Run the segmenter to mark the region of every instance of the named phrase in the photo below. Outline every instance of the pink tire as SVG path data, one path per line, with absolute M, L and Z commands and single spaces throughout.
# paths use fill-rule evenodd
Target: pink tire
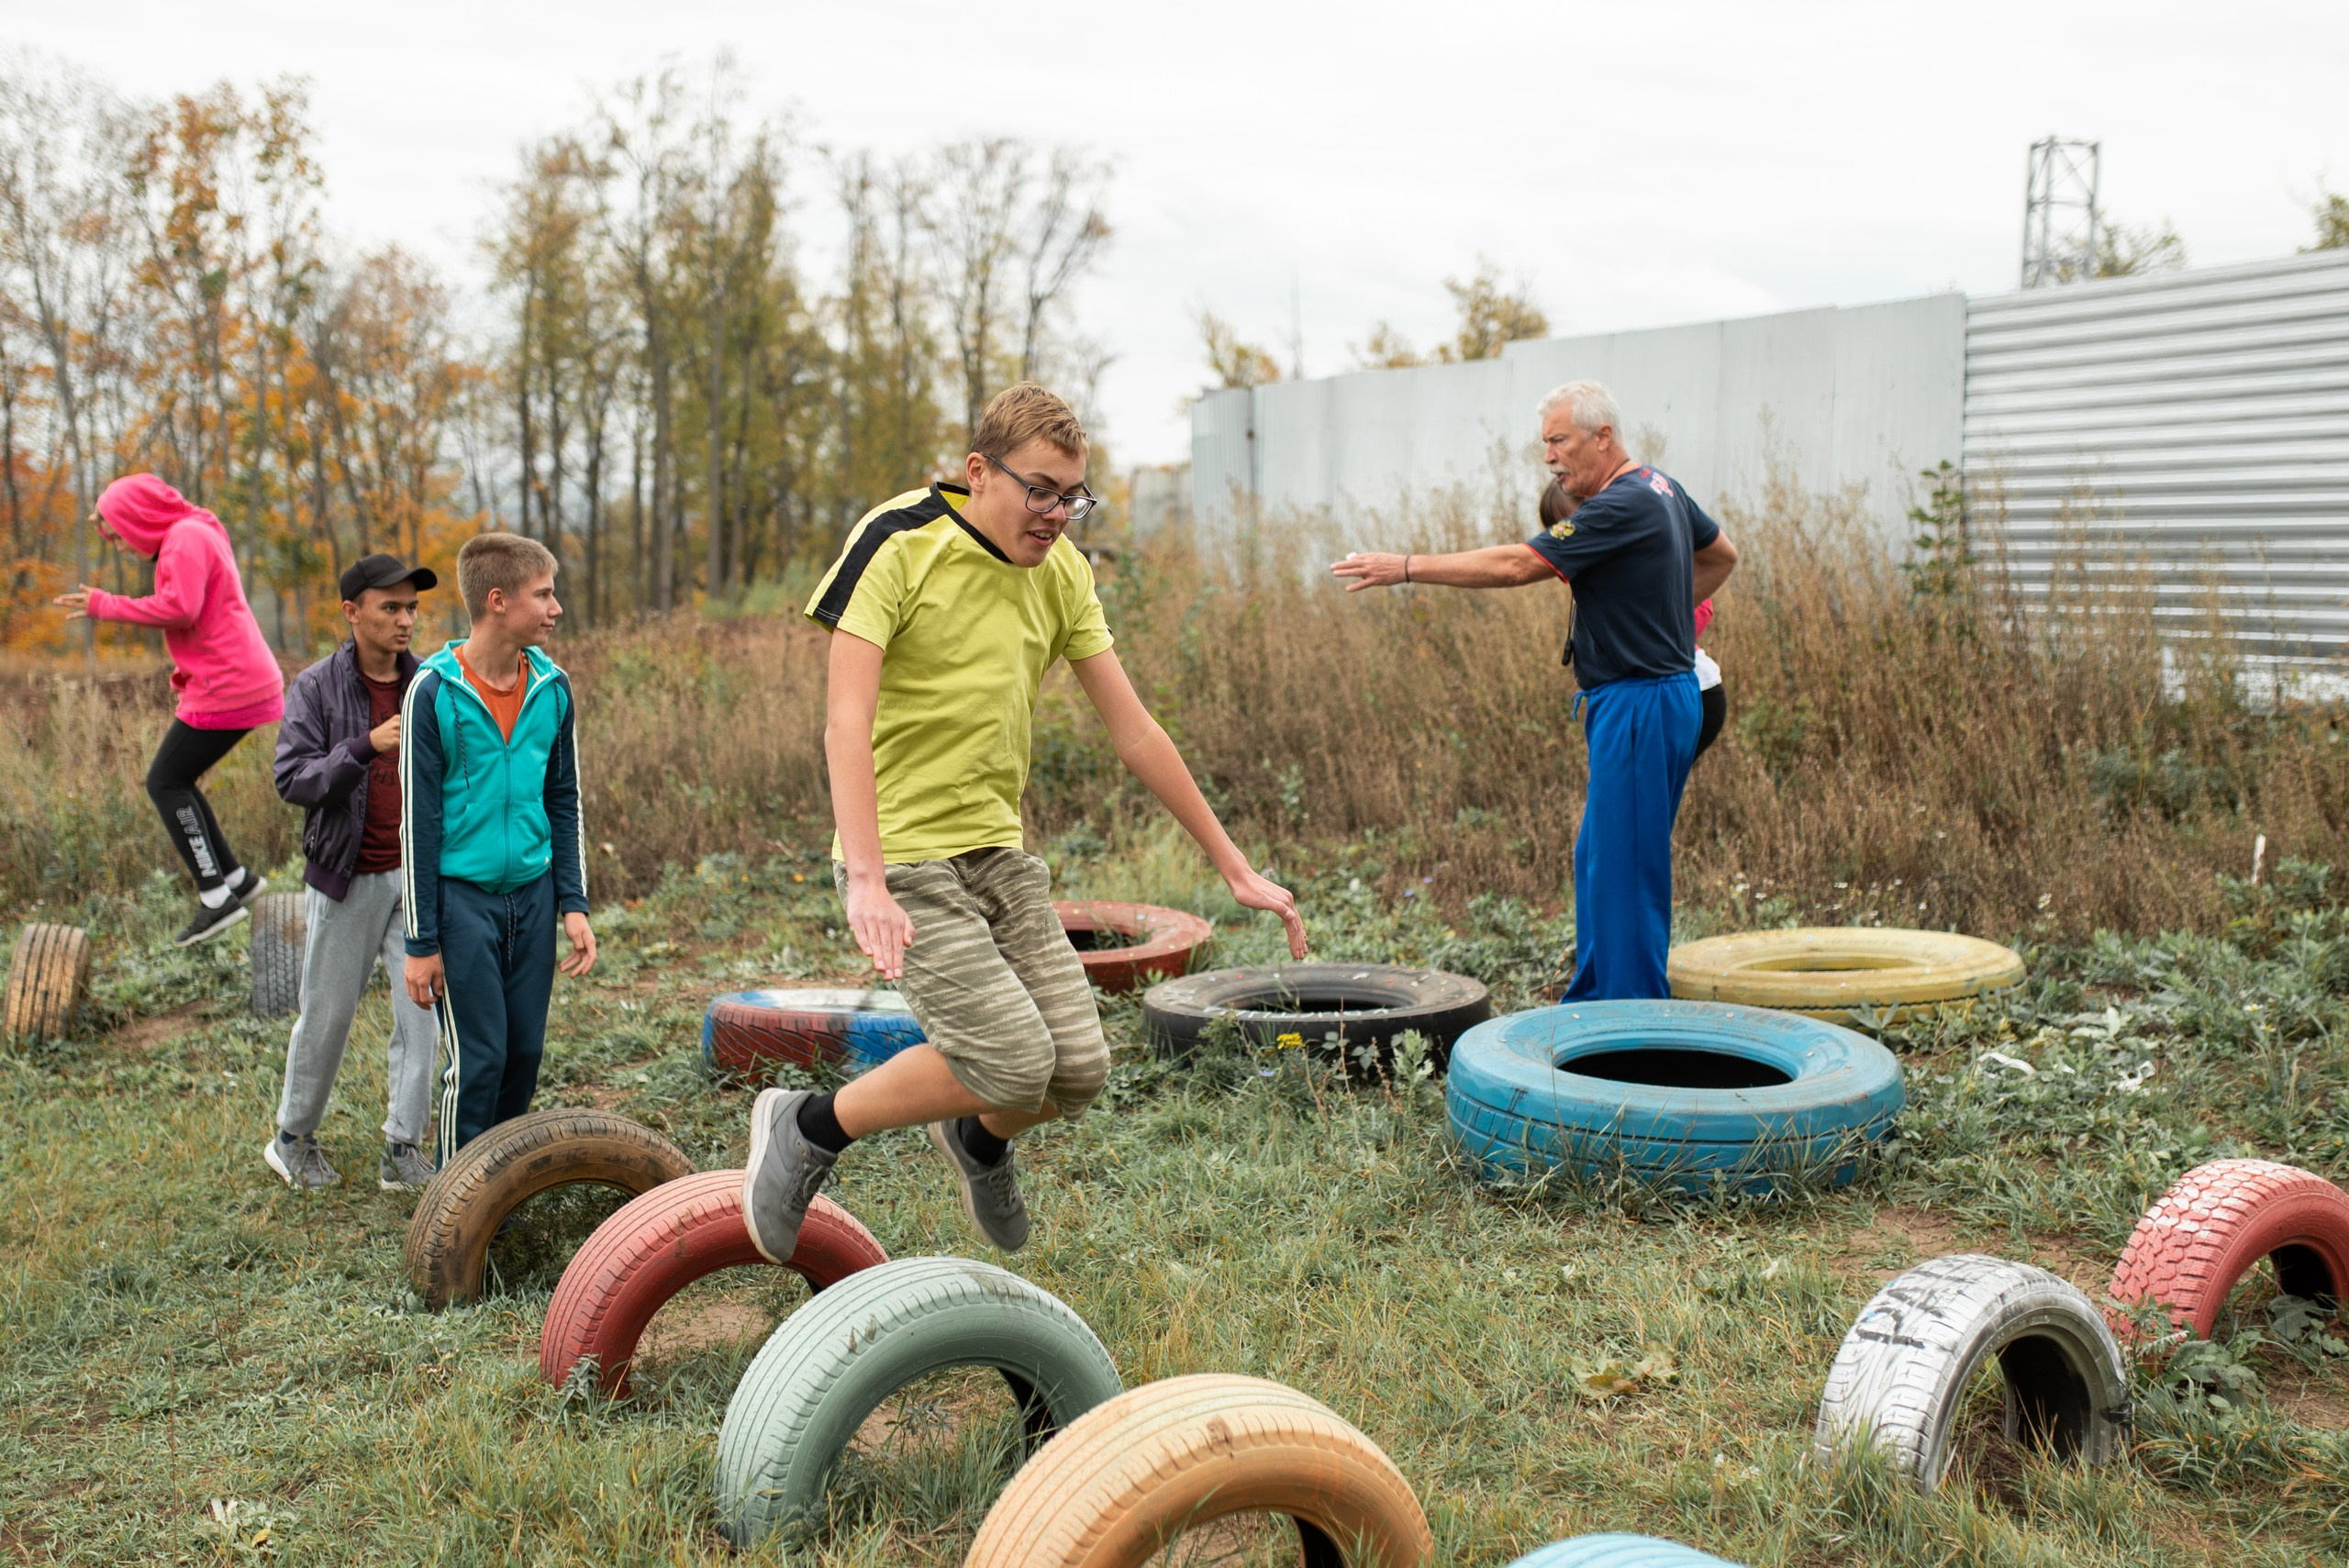
M 751 1242 L 740 1212 L 741 1170 L 707 1171 L 668 1182 L 628 1203 L 599 1226 L 567 1266 L 550 1304 L 541 1339 L 541 1370 L 551 1384 L 562 1385 L 582 1358 L 594 1357 L 602 1391 L 614 1397 L 626 1391 L 629 1367 L 645 1327 L 658 1309 L 691 1283 L 720 1269 L 747 1265 L 769 1266 Z M 819 1195 L 809 1208 L 789 1266 L 818 1290 L 888 1259 L 881 1245 L 847 1209 Z

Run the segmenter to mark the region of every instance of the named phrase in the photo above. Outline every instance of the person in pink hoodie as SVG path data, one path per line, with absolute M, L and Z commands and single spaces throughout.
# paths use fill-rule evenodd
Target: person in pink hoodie
M 74 617 L 161 627 L 172 662 L 177 711 L 147 773 L 146 788 L 197 886 L 199 908 L 174 941 L 184 947 L 218 934 L 243 920 L 266 883 L 239 862 L 196 782 L 251 729 L 284 717 L 284 677 L 245 597 L 228 532 L 214 513 L 193 505 L 159 477 L 142 473 L 117 479 L 100 495 L 95 520 L 105 536 L 155 562 L 154 592 L 146 597 L 116 595 L 87 584 L 55 600 Z

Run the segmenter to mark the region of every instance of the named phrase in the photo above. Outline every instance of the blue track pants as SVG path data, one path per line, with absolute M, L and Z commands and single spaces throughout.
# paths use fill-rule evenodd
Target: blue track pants
M 1605 683 L 1584 693 L 1589 779 L 1574 861 L 1576 968 L 1563 1001 L 1664 998 L 1669 995 L 1666 977 L 1672 912 L 1672 834 L 1701 726 L 1701 701 L 1692 673 L 1652 679 L 1625 679 Z
M 528 1112 L 537 1082 L 556 961 L 556 896 L 551 873 L 509 893 L 495 893 L 458 878 L 441 878 L 440 930 L 447 988 L 437 1008 L 444 1059 L 440 1083 L 438 1154 L 443 1166 L 469 1141 L 495 1125 Z

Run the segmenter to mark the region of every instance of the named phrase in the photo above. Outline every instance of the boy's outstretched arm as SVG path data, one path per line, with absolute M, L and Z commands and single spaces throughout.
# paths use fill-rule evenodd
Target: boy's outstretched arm
M 1142 705 L 1112 649 L 1071 663 L 1078 680 L 1107 727 L 1120 761 L 1152 791 L 1207 854 L 1241 905 L 1277 914 L 1283 920 L 1293 959 L 1304 960 L 1309 948 L 1293 894 L 1254 871 L 1229 836 L 1197 786 L 1170 737 Z
M 835 629 L 829 651 L 825 744 L 834 817 L 846 870 L 845 905 L 852 936 L 885 979 L 901 978 L 904 952 L 916 936 L 909 918 L 888 893 L 878 824 L 877 793 L 872 740 L 885 650 L 852 633 Z

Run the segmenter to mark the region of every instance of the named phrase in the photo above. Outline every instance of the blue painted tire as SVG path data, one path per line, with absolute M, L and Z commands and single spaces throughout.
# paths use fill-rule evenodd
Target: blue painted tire
M 920 1026 L 896 992 L 844 988 L 797 988 L 737 992 L 716 996 L 706 1010 L 702 1041 L 705 1057 L 714 1067 L 735 1072 L 755 1071 L 771 1062 L 785 1062 L 806 1067 L 830 1062 L 854 1073 L 874 1065 L 925 1040 Z
M 1720 1557 L 1659 1538 L 1623 1534 L 1601 1534 L 1578 1537 L 1553 1543 L 1515 1560 L 1507 1568 L 1738 1568 Z
M 1575 1004 L 1536 1009 L 1480 1024 L 1458 1040 L 1448 1073 L 1446 1102 L 1454 1138 L 1481 1177 L 1487 1180 L 1564 1171 L 1592 1181 L 1626 1176 L 1646 1184 L 1691 1192 L 1724 1182 L 1749 1191 L 1769 1191 L 1801 1181 L 1842 1184 L 1852 1179 L 1865 1147 L 1884 1138 L 1906 1102 L 1898 1062 L 1885 1047 L 1854 1030 L 1792 1014 L 1713 1003 L 1674 1000 Z M 1615 1076 L 1596 1074 L 1602 1062 Z

